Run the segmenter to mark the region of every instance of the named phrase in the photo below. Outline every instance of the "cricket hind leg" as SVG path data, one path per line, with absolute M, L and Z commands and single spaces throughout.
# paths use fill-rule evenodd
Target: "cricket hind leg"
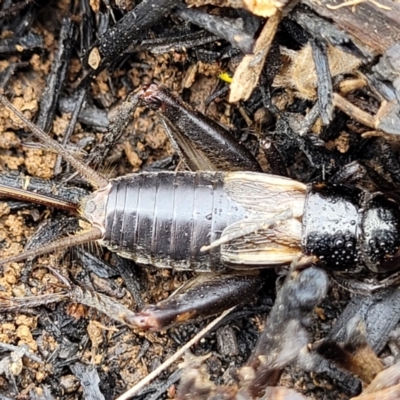
M 274 305 L 268 317 L 268 323 L 265 329 L 261 334 L 244 370 L 248 368 L 253 369 L 254 379 L 248 385 L 247 390 L 257 397 L 266 385 L 276 384 L 282 370 L 287 365 L 294 361 L 298 356 L 302 348 L 306 346 L 309 340 L 309 335 L 307 331 L 313 310 L 327 294 L 329 283 L 329 279 L 325 271 L 312 266 L 305 269 L 308 259 L 294 261 L 282 287 L 279 291 Z
M 141 329 L 154 331 L 166 328 L 172 325 L 190 321 L 191 320 L 200 319 L 220 313 L 233 306 L 243 304 L 250 301 L 258 292 L 261 288 L 264 280 L 261 274 L 257 273 L 247 274 L 227 274 L 217 275 L 213 273 L 209 273 L 199 274 L 176 291 L 167 299 L 158 303 L 159 304 L 145 306 L 142 310 L 134 315 L 129 316 L 125 321 L 128 325 L 137 327 Z

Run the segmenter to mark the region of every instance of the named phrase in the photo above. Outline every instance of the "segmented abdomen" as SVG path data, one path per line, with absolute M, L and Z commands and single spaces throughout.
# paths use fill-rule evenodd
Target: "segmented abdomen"
M 131 258 L 140 263 L 151 264 L 156 266 L 206 271 L 220 267 L 218 248 L 213 252 L 201 253 L 200 248 L 219 238 L 222 231 L 228 224 L 244 216 L 236 204 L 232 204 L 223 189 L 224 173 L 182 173 L 160 172 L 158 173 L 145 173 L 132 175 L 111 181 L 112 185 L 106 208 L 106 218 L 105 235 L 102 242 L 109 248 L 125 257 Z

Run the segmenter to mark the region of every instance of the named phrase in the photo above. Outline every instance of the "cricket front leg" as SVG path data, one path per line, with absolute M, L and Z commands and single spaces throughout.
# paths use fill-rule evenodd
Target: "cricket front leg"
M 259 398 L 268 386 L 275 386 L 284 367 L 296 360 L 299 354 L 309 341 L 309 335 L 307 330 L 312 312 L 317 305 L 325 296 L 328 290 L 329 280 L 327 275 L 323 270 L 313 267 L 299 271 L 295 261 L 278 294 L 277 298 L 268 318 L 266 328 L 261 334 L 250 358 L 245 366 L 239 371 L 242 381 L 240 392 L 243 398 Z
M 197 276 L 185 284 L 175 292 L 167 299 L 155 305 L 148 305 L 140 312 L 127 316 L 125 321 L 128 325 L 140 328 L 141 329 L 154 331 L 163 329 L 173 325 L 218 314 L 234 306 L 249 302 L 257 294 L 263 283 L 262 277 L 259 273 L 249 274 L 227 274 L 217 275 L 213 273 L 204 273 Z

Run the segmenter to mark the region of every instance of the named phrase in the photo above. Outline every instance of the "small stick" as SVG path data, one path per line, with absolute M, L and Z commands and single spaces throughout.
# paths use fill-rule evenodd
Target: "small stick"
M 128 400 L 134 395 L 141 389 L 148 384 L 162 372 L 176 361 L 192 346 L 201 339 L 214 327 L 227 315 L 233 310 L 236 306 L 227 310 L 209 324 L 197 334 L 187 343 L 173 355 L 157 368 L 134 386 L 122 395 L 115 400 Z
M 43 360 L 34 354 L 30 352 L 30 351 L 27 345 L 23 344 L 24 345 L 17 346 L 1 342 L 0 343 L 0 349 L 4 351 L 16 352 L 22 348 L 24 349 L 24 351 L 23 355 L 28 358 L 35 362 L 42 363 L 43 365 L 44 361 Z
M 238 21 L 232 18 L 220 17 L 207 13 L 200 9 L 190 8 L 186 6 L 179 5 L 176 12 L 180 17 L 187 21 L 197 25 L 203 28 L 217 36 L 230 42 L 235 47 L 240 49 L 245 54 L 251 54 L 254 44 L 253 34 L 244 29 L 238 28 Z

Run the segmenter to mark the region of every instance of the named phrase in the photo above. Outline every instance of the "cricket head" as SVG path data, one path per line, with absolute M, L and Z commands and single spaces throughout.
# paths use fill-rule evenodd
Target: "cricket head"
M 79 209 L 79 213 L 83 219 L 87 220 L 92 226 L 102 232 L 102 236 L 104 235 L 105 229 L 106 208 L 111 188 L 110 182 L 107 186 L 97 190 L 90 195 L 82 199 L 81 204 Z

